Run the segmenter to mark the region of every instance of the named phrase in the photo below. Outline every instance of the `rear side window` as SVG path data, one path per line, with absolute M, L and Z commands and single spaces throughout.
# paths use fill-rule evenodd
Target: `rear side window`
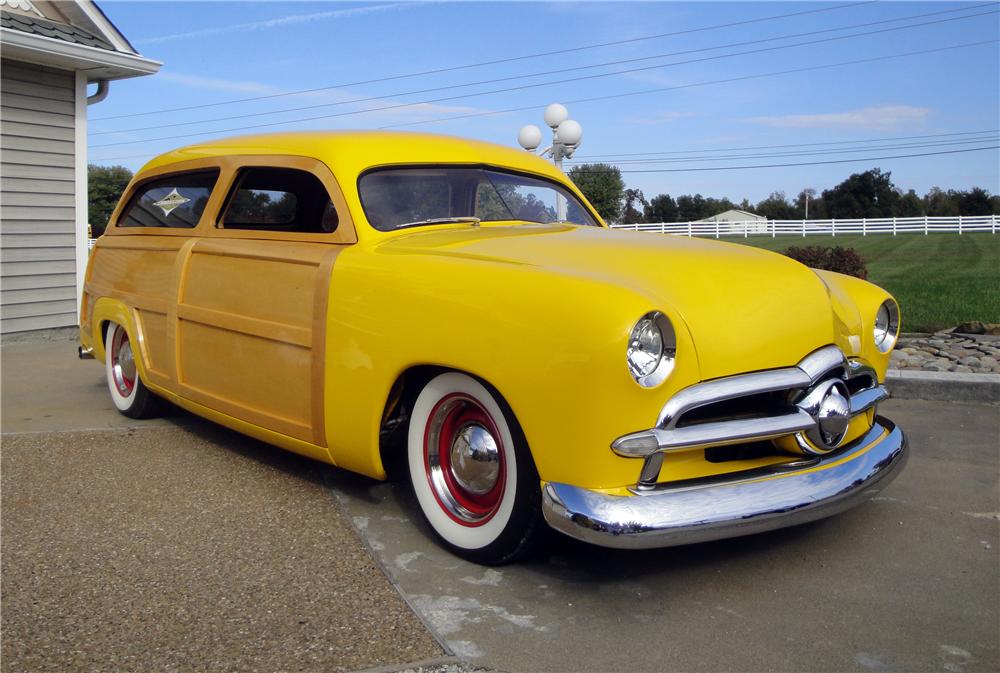
M 254 167 L 242 169 L 238 175 L 228 199 L 220 225 L 226 229 L 308 233 L 331 233 L 337 230 L 339 222 L 337 212 L 323 183 L 312 173 L 298 169 Z
M 151 227 L 192 228 L 196 226 L 207 204 L 219 175 L 217 170 L 192 173 L 184 173 L 156 179 L 142 184 L 131 198 L 118 222 L 117 227 Z

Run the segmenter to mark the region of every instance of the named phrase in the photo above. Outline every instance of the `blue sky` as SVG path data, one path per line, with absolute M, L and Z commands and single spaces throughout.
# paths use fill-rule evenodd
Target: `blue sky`
M 1000 129 L 1000 24 L 997 3 L 844 2 L 773 2 L 509 3 L 461 2 L 102 2 L 102 8 L 143 55 L 164 62 L 159 75 L 114 83 L 107 101 L 90 108 L 90 160 L 136 168 L 158 152 L 214 137 L 272 130 L 393 127 L 477 138 L 512 145 L 522 124 L 540 125 L 544 104 L 662 89 L 649 93 L 569 104 L 570 114 L 584 126 L 584 141 L 575 158 L 618 161 L 627 184 L 652 195 L 691 193 L 756 201 L 779 189 L 794 197 L 803 187 L 826 189 L 850 174 L 876 166 L 892 171 L 896 185 L 923 193 L 932 186 L 961 189 L 978 186 L 1000 193 L 998 150 L 832 164 L 697 172 L 693 168 L 829 161 L 997 146 L 996 135 L 944 135 Z M 760 75 L 978 42 L 988 44 L 764 77 Z M 563 53 L 379 82 L 360 82 L 552 51 Z M 269 99 L 127 117 L 123 115 L 257 97 Z M 946 19 L 956 20 L 826 42 L 818 40 Z M 243 131 L 230 129 L 317 116 L 328 117 Z M 713 57 L 803 42 L 811 44 L 720 58 Z M 562 80 L 606 73 L 610 76 L 558 83 Z M 675 33 L 759 19 L 743 25 Z M 497 93 L 487 92 L 532 84 L 541 86 Z M 282 94 L 320 87 L 324 90 L 294 95 Z M 625 44 L 582 48 L 626 39 Z M 529 110 L 489 114 L 526 106 Z

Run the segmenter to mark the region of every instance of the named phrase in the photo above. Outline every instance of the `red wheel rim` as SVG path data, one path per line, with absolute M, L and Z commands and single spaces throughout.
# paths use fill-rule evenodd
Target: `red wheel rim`
M 110 346 L 111 350 L 112 374 L 113 383 L 122 397 L 128 397 L 134 388 L 136 376 L 136 368 L 131 344 L 126 331 L 119 327 L 114 332 Z
M 452 520 L 464 526 L 481 526 L 490 520 L 500 508 L 506 484 L 506 461 L 500 432 L 496 423 L 482 404 L 472 397 L 462 393 L 454 393 L 439 400 L 430 413 L 424 435 L 424 463 L 427 480 L 439 506 Z

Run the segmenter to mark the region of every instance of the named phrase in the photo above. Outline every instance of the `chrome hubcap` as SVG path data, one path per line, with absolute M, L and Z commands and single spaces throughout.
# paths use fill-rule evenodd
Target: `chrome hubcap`
M 463 394 L 454 394 L 442 399 L 430 413 L 424 439 L 424 452 L 426 475 L 436 501 L 448 516 L 459 524 L 472 527 L 484 524 L 499 510 L 506 482 L 502 443 L 495 423 L 484 407 L 476 400 Z
M 451 446 L 450 467 L 452 475 L 460 487 L 473 494 L 483 495 L 491 491 L 496 484 L 500 474 L 499 451 L 495 440 L 488 430 L 479 424 L 469 423 L 459 430 Z
M 119 329 L 113 344 L 112 367 L 115 386 L 123 396 L 129 395 L 134 386 L 136 374 L 136 367 L 133 352 L 127 335 L 124 330 Z

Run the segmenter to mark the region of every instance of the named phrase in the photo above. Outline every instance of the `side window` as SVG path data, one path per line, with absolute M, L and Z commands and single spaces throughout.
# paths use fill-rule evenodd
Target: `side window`
M 183 173 L 153 180 L 139 186 L 128 203 L 117 223 L 117 227 L 153 227 L 192 228 L 196 226 L 206 206 L 219 175 L 217 170 L 188 173 Z
M 376 228 L 387 232 L 402 224 L 440 217 L 468 214 L 468 207 L 456 209 L 452 207 L 456 197 L 453 189 L 464 184 L 459 180 L 448 180 L 449 173 L 431 168 L 427 169 L 386 170 L 369 173 L 363 177 L 364 187 L 362 194 L 363 205 L 372 222 L 377 222 Z M 460 178 L 465 174 L 453 170 Z
M 324 185 L 313 173 L 297 169 L 254 167 L 242 169 L 238 174 L 220 222 L 221 228 L 249 230 L 306 233 L 330 233 L 335 232 L 339 223 L 337 212 Z

